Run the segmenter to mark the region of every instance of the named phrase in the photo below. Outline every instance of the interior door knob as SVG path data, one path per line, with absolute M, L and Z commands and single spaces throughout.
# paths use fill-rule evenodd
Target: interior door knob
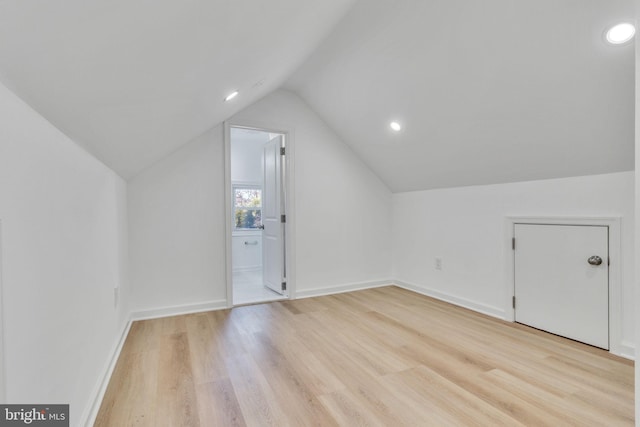
M 588 258 L 588 263 L 591 265 L 597 266 L 602 264 L 602 258 L 598 256 L 595 255 Z

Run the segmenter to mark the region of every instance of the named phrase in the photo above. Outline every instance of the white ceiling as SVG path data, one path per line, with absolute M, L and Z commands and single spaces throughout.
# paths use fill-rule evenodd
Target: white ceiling
M 47 119 L 127 179 L 281 85 L 298 92 L 394 191 L 399 191 L 613 172 L 633 169 L 634 43 L 616 48 L 603 43 L 604 27 L 622 20 L 634 21 L 633 0 L 321 0 L 126 0 L 100 1 L 74 0 L 44 1 L 0 0 L 0 79 Z M 394 135 L 387 126 L 393 118 L 404 125 L 403 131 Z M 239 89 L 242 95 L 226 105 L 222 100 L 232 90 Z
M 306 58 L 353 4 L 353 0 L 113 0 L 109 1 L 75 0 L 42 1 L 0 0 L 0 80 L 60 129 L 123 176 L 129 177 L 278 87 Z M 233 89 L 241 90 L 241 96 L 226 105 L 221 101 Z
M 360 0 L 325 41 L 285 85 L 296 92 L 348 143 L 394 192 L 401 191 L 605 173 L 633 169 L 634 103 L 634 45 L 611 47 L 602 42 L 605 27 L 620 21 L 635 21 L 633 0 L 483 0 Z M 388 128 L 390 120 L 398 120 L 405 128 L 396 135 Z

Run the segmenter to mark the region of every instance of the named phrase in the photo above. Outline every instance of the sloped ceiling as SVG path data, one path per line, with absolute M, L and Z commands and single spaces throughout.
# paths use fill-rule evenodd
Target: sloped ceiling
M 0 80 L 60 129 L 124 177 L 129 177 L 278 87 L 306 58 L 353 4 L 353 0 L 122 0 L 100 1 L 74 0 L 44 1 L 0 0 Z M 242 93 L 235 101 L 225 104 L 221 100 L 236 88 Z
M 76 0 L 44 1 L 0 0 L 0 80 L 51 122 L 127 179 L 133 175 L 280 86 L 297 92 L 380 177 L 394 191 L 401 191 L 614 172 L 633 169 L 634 44 L 615 47 L 605 45 L 602 34 L 608 25 L 621 21 L 634 21 L 633 0 L 266 0 L 130 0 L 96 1 Z M 237 88 L 242 94 L 230 103 L 221 102 L 225 95 Z M 397 119 L 405 128 L 394 134 L 387 125 Z
M 607 46 L 602 36 L 607 26 L 622 21 L 634 22 L 633 0 L 586 1 L 582 0 L 428 0 L 364 0 L 358 2 L 324 42 L 285 85 L 296 92 L 348 143 L 394 192 L 603 173 L 633 169 L 634 103 L 634 45 Z M 389 121 L 397 120 L 405 127 L 397 134 L 389 129 Z

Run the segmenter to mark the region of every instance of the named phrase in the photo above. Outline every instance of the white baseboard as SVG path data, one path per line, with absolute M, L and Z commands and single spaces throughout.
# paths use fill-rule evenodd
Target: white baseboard
M 263 269 L 262 265 L 253 265 L 255 266 L 250 266 L 234 267 L 232 270 L 233 273 L 248 272 L 255 272 L 260 271 Z
M 625 359 L 635 360 L 635 353 L 636 351 L 634 343 L 627 341 L 622 341 L 621 345 L 619 346 L 617 350 L 618 350 L 615 354 L 622 357 L 627 358 Z
M 112 375 L 131 327 L 132 322 L 130 320 L 126 322 L 122 332 L 114 350 L 108 362 L 101 380 L 98 384 L 92 395 L 94 396 L 90 405 L 82 416 L 80 425 L 84 425 L 86 427 L 90 427 L 94 425 L 99 410 L 105 394 Z
M 499 308 L 452 295 L 431 289 L 427 287 L 406 282 L 398 280 L 392 282 L 398 287 L 437 299 L 478 312 L 494 317 L 499 318 L 504 320 L 506 318 L 504 310 Z
M 344 293 L 353 291 L 369 289 L 393 285 L 395 281 L 388 279 L 386 280 L 372 281 L 347 284 L 318 288 L 300 290 L 296 290 L 295 295 L 296 299 Z
M 132 321 L 143 320 L 194 313 L 217 310 L 228 308 L 226 300 L 215 300 L 202 303 L 188 304 L 151 309 L 132 312 L 130 316 Z

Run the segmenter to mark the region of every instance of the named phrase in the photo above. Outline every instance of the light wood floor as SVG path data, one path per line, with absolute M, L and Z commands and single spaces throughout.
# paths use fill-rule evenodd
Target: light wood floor
M 466 425 L 493 426 L 633 425 L 634 406 L 633 383 L 633 363 L 613 356 L 604 351 L 516 324 L 500 321 L 394 287 L 388 287 L 338 295 L 241 307 L 235 309 L 134 322 L 110 382 L 95 426 L 365 426 L 457 426 Z

